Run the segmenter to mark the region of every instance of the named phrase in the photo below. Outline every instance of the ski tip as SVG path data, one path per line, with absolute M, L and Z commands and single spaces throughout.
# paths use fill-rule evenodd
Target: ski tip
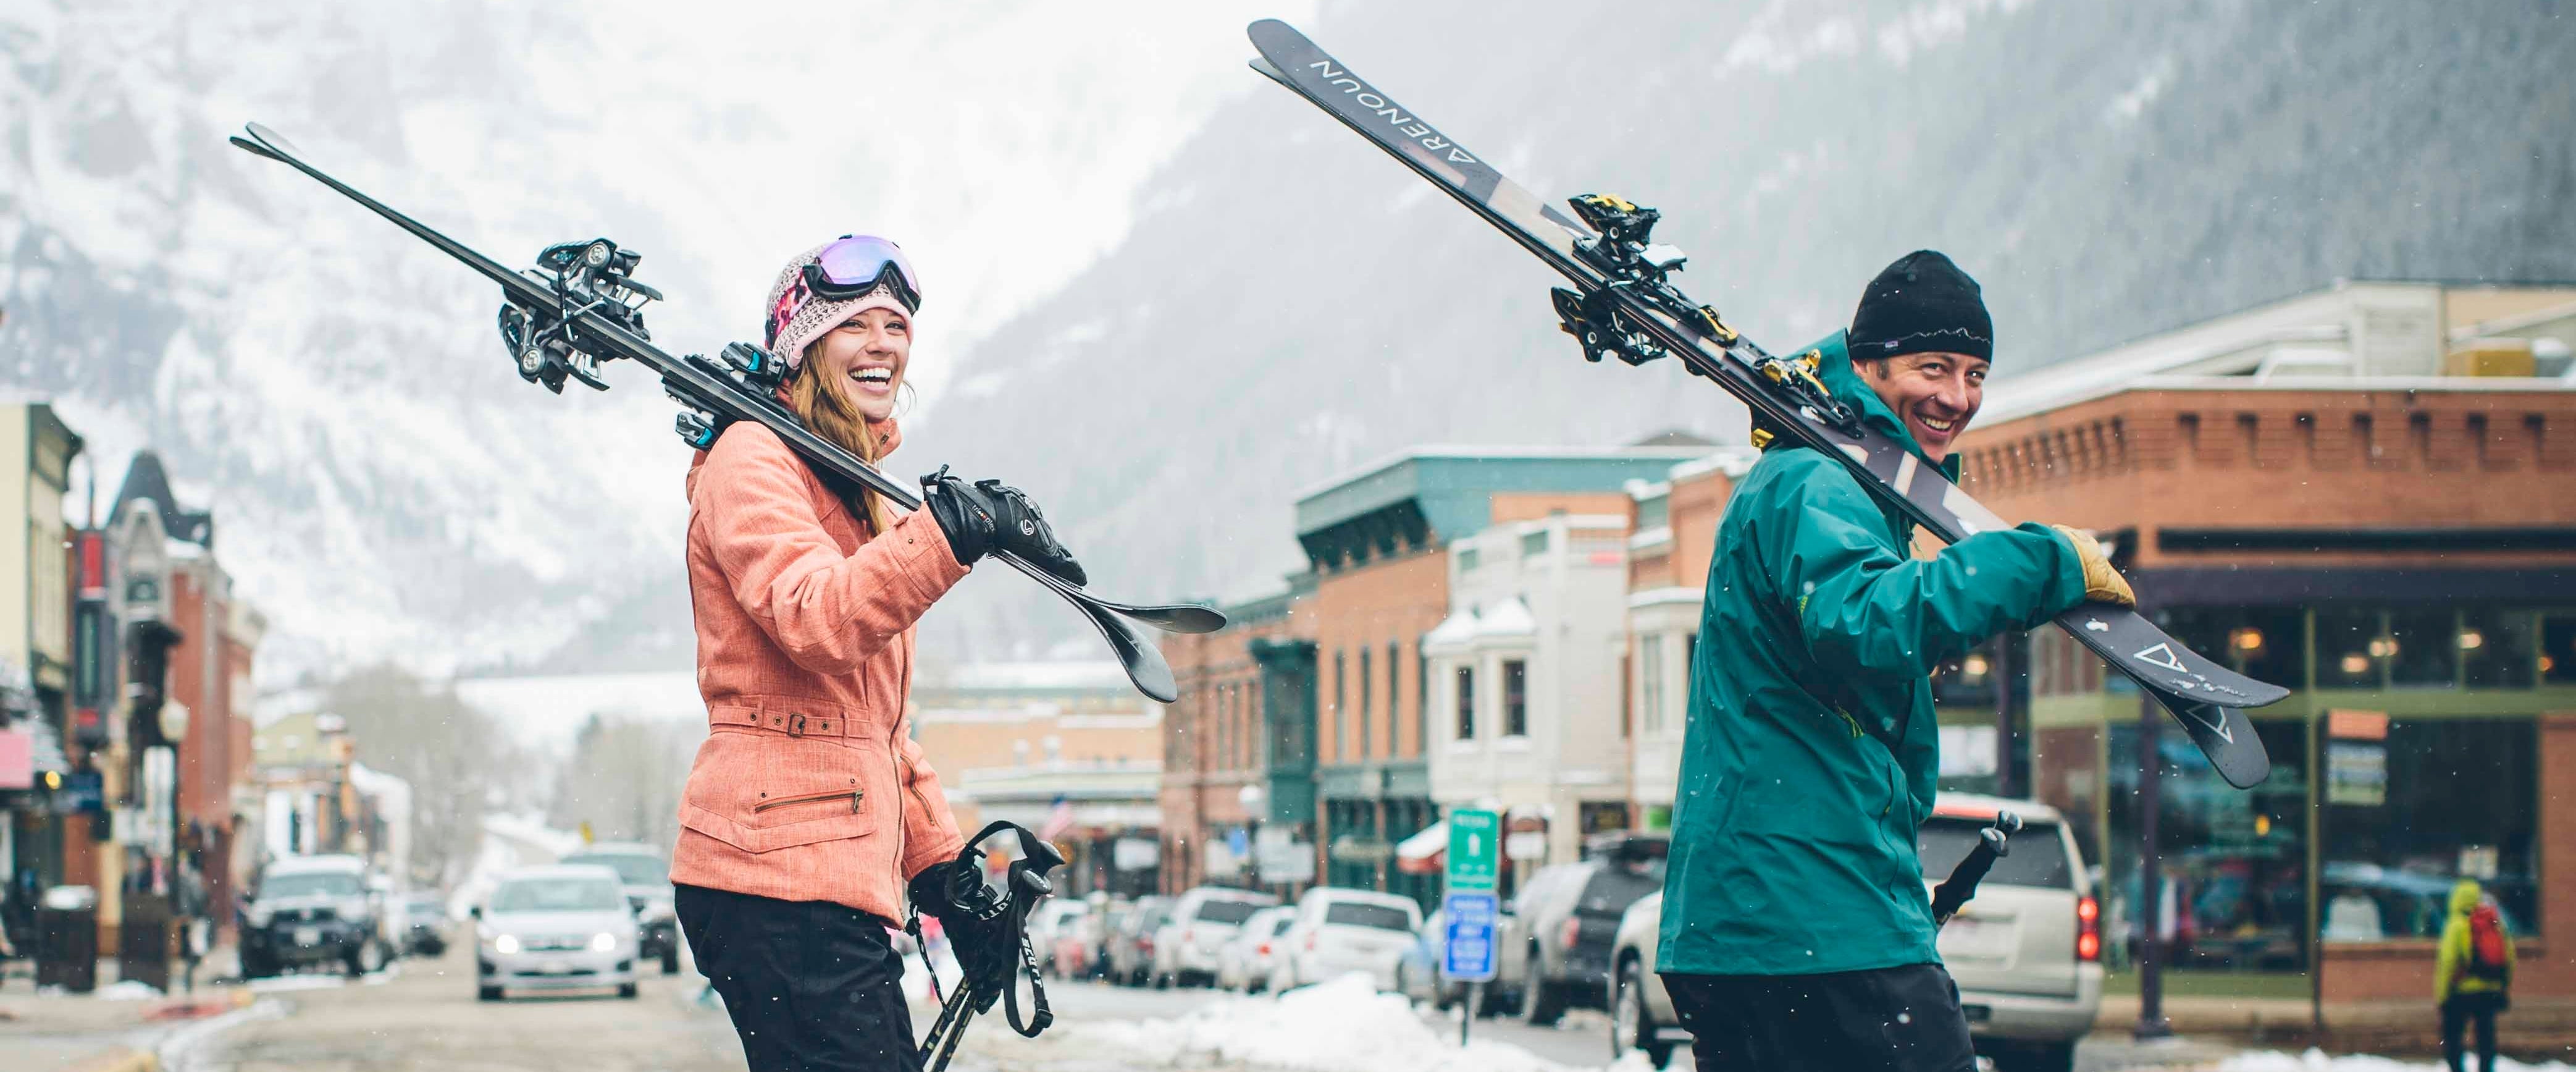
M 1273 32 L 1283 30 L 1292 33 L 1296 32 L 1293 27 L 1284 21 L 1276 18 L 1263 18 L 1255 21 L 1247 25 L 1247 35 L 1256 37 L 1263 32 Z
M 257 156 L 273 160 L 281 160 L 278 154 L 264 146 L 242 136 L 236 135 L 228 139 L 233 146 Z
M 289 141 L 272 129 L 258 122 L 250 122 L 245 124 L 245 129 L 252 139 L 269 151 L 266 155 L 277 157 L 299 154 L 299 150 Z

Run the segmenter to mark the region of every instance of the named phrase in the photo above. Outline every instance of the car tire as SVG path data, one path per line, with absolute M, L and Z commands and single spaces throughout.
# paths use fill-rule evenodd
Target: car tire
M 372 939 L 363 939 L 346 954 L 344 961 L 347 974 L 350 978 L 360 978 L 384 969 L 387 959 L 381 945 Z
M 638 997 L 640 992 L 639 984 L 630 982 L 620 985 L 617 990 L 617 996 L 622 999 L 634 999 Z
M 1655 1022 L 1643 996 L 1645 985 L 1641 963 L 1632 956 L 1622 961 L 1615 975 L 1611 1022 L 1611 1056 L 1614 1063 L 1632 1050 L 1640 1052 L 1655 1069 L 1663 1069 L 1669 1064 L 1674 1048 L 1671 1044 L 1660 1041 L 1660 1025 Z
M 258 979 L 271 977 L 277 975 L 277 966 L 269 956 L 256 950 L 242 948 L 238 955 L 240 975 L 245 979 Z
M 1159 990 L 1170 989 L 1174 984 L 1174 979 L 1172 975 L 1164 974 L 1156 974 L 1152 980 L 1152 988 Z
M 1521 990 L 1521 1013 L 1523 1022 L 1531 1026 L 1552 1026 L 1560 1021 L 1566 1008 L 1566 1001 L 1561 989 L 1544 978 L 1542 966 L 1534 950 L 1529 958 Z
M 503 1000 L 504 995 L 503 988 L 496 986 L 478 986 L 477 995 L 478 1001 L 489 1002 L 495 1002 Z
M 665 947 L 661 952 L 660 959 L 660 973 L 665 976 L 673 976 L 678 974 L 680 969 L 676 942 Z
M 1995 1054 L 1995 1066 L 1998 1072 L 2073 1072 L 2075 1043 L 2071 1041 L 2049 1042 L 2017 1043 Z

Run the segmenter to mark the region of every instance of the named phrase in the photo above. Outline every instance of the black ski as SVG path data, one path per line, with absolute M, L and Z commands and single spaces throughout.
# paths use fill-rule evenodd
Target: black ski
M 605 239 L 553 246 L 540 256 L 541 270 L 518 273 L 373 199 L 301 159 L 291 143 L 255 122 L 230 143 L 255 155 L 287 164 L 398 225 L 499 284 L 504 291 L 501 332 L 523 378 L 558 392 L 568 379 L 605 391 L 608 385 L 597 377 L 599 361 L 629 358 L 661 375 L 665 391 L 685 408 L 677 421 L 684 441 L 705 448 L 733 421 L 752 420 L 769 427 L 808 463 L 848 485 L 862 485 L 905 509 L 919 508 L 919 495 L 809 430 L 773 396 L 779 370 L 770 355 L 744 344 L 729 345 L 715 361 L 702 355 L 672 356 L 649 342 L 638 310 L 661 295 L 627 276 L 640 256 Z M 1036 579 L 1071 603 L 1101 632 L 1138 690 L 1165 704 L 1177 700 L 1177 685 L 1158 648 L 1121 616 L 1171 632 L 1206 633 L 1223 628 L 1227 620 L 1212 608 L 1193 605 L 1133 605 L 1105 601 L 1010 554 L 997 551 L 991 556 Z
M 1591 361 L 1614 355 L 1631 364 L 1676 355 L 1693 374 L 1713 380 L 1752 408 L 1757 425 L 1842 459 L 1875 492 L 1946 542 L 2010 526 L 1892 439 L 1863 426 L 1814 379 L 1811 364 L 1770 354 L 1726 325 L 1712 308 L 1689 301 L 1666 278 L 1683 263 L 1680 251 L 1647 241 L 1658 213 L 1613 198 L 1588 196 L 1569 201 L 1580 221 L 1548 205 L 1369 84 L 1284 22 L 1263 19 L 1247 29 L 1260 54 L 1252 67 L 1320 107 L 1423 176 L 1576 284 L 1578 291 L 1557 291 L 1558 312 Z M 2133 610 L 2089 603 L 2056 618 L 2057 625 L 2149 691 L 2175 716 L 2225 779 L 2243 789 L 2268 776 L 2268 755 L 2241 709 L 2277 703 L 2289 690 L 2248 678 L 2189 650 Z

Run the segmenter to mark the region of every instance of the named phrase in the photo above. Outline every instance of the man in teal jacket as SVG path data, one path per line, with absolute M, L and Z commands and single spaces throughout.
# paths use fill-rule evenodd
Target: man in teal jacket
M 1658 963 L 1701 1069 L 1967 1071 L 1975 1062 L 1956 990 L 1939 960 L 1915 834 L 1934 804 L 1939 743 L 1929 683 L 1931 669 L 2004 630 L 2034 627 L 2086 601 L 2133 602 L 2089 534 L 2034 524 L 1974 535 L 1925 560 L 1912 557 L 1913 526 L 1833 457 L 1776 440 L 1733 493 L 1722 518 L 1692 665 L 1687 731 L 1662 912 Z M 1979 407 L 1994 333 L 1976 284 L 1940 253 L 1920 250 L 1890 265 L 1867 288 L 1850 327 L 1813 346 L 1823 382 L 1874 426 L 1956 479 L 1954 445 Z

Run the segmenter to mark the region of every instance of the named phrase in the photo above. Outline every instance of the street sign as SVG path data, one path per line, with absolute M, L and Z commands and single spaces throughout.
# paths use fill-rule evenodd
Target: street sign
M 1500 819 L 1496 812 L 1462 808 L 1449 816 L 1449 846 L 1446 854 L 1448 887 L 1452 890 L 1491 890 L 1497 885 Z
M 1496 974 L 1495 930 L 1499 914 L 1499 899 L 1492 891 L 1453 891 L 1444 896 L 1443 909 L 1446 917 L 1443 963 L 1443 975 L 1450 980 L 1476 982 L 1491 981 Z

